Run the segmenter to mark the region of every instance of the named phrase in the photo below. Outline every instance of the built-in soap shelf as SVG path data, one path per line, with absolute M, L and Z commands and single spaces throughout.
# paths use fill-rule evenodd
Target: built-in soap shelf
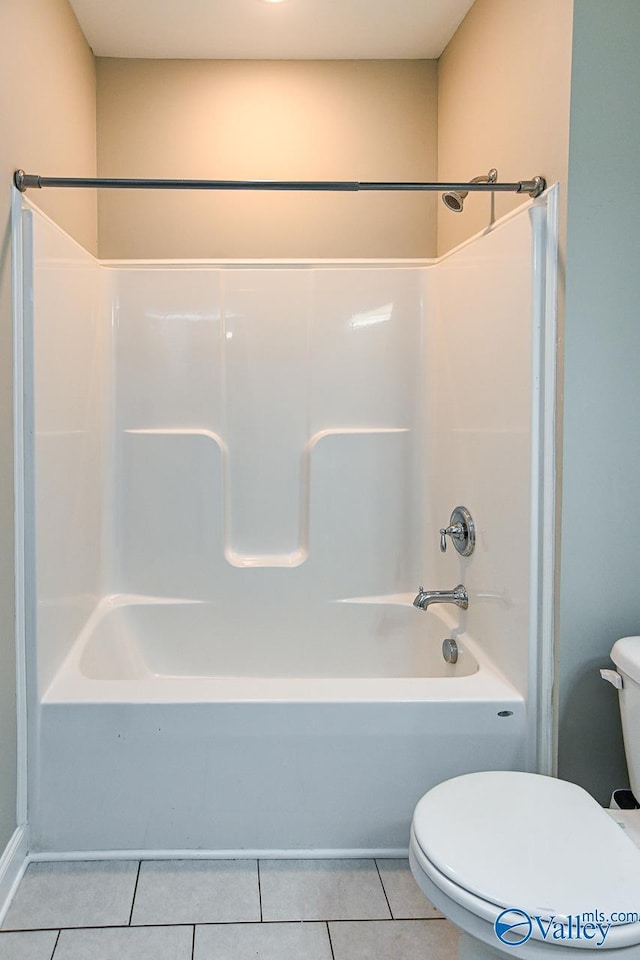
M 405 433 L 409 433 L 409 428 L 363 428 L 331 428 L 322 430 L 313 434 L 306 445 L 305 449 L 310 451 L 320 441 L 328 437 L 354 435 L 383 435 Z
M 331 602 L 337 603 L 350 604 L 372 605 L 395 606 L 411 606 L 413 602 L 415 591 L 408 593 L 382 594 L 367 596 L 357 596 L 337 599 Z
M 328 428 L 315 432 L 304 445 L 301 451 L 300 480 L 300 499 L 292 508 L 300 513 L 300 530 L 298 544 L 294 550 L 283 552 L 241 552 L 233 548 L 230 533 L 231 523 L 229 501 L 226 492 L 228 488 L 228 448 L 221 436 L 211 429 L 195 428 L 126 428 L 124 434 L 154 437 L 168 437 L 202 438 L 215 444 L 220 451 L 221 463 L 223 514 L 223 551 L 225 559 L 231 566 L 239 568 L 295 568 L 304 563 L 309 555 L 310 500 L 311 460 L 315 448 L 320 444 L 333 439 L 349 437 L 380 437 L 408 433 L 409 427 L 352 427 Z M 343 602 L 376 602 L 370 598 L 354 598 Z
M 160 436 L 181 436 L 190 437 L 200 436 L 208 438 L 217 444 L 224 454 L 226 451 L 225 444 L 221 437 L 216 433 L 207 429 L 199 428 L 141 428 L 139 429 L 127 429 L 123 432 L 130 434 Z

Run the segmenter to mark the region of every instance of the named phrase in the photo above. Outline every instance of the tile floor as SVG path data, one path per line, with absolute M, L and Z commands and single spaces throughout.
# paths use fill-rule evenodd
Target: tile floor
M 223 860 L 48 862 L 30 864 L 5 918 L 0 935 L 0 960 L 373 960 L 456 960 L 456 931 L 424 897 L 413 880 L 406 860 Z

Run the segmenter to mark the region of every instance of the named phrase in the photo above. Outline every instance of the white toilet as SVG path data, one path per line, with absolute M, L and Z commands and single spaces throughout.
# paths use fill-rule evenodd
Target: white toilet
M 640 960 L 640 850 L 615 820 L 582 788 L 561 780 L 530 773 L 495 771 L 464 775 L 437 785 L 418 802 L 413 819 L 410 844 L 410 863 L 414 877 L 429 900 L 461 930 L 459 956 L 464 960 L 504 957 L 529 958 L 580 956 L 580 950 L 616 951 L 616 957 Z M 618 640 L 611 653 L 621 678 L 620 703 L 631 786 L 636 798 L 640 797 L 640 636 Z M 624 816 L 640 819 L 640 810 Z

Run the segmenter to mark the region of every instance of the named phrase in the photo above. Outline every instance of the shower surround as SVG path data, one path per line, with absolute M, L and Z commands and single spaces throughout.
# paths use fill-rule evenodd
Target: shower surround
M 193 263 L 97 262 L 23 198 L 19 210 L 23 285 L 24 371 L 27 650 L 31 703 L 29 795 L 32 848 L 37 854 L 220 854 L 400 853 L 406 850 L 412 806 L 427 789 L 444 778 L 483 768 L 534 769 L 543 766 L 538 729 L 540 612 L 544 610 L 545 448 L 550 449 L 540 414 L 553 320 L 549 313 L 555 196 L 553 190 L 440 261 Z M 438 531 L 458 502 L 470 507 L 478 526 L 478 546 L 470 559 L 438 552 Z M 459 581 L 469 589 L 470 609 L 412 607 L 416 587 L 449 588 Z M 456 666 L 444 663 L 439 646 L 452 635 L 462 651 Z

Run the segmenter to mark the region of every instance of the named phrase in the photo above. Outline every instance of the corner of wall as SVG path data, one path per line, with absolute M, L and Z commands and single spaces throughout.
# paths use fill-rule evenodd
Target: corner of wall
M 565 189 L 567 173 L 571 50 L 573 0 L 543 0 L 527 9 L 527 25 L 523 30 L 522 8 L 511 0 L 476 0 L 440 58 L 438 66 L 438 177 L 443 180 L 468 180 L 496 166 L 502 181 L 516 181 L 542 174 L 549 184 L 560 181 Z M 438 208 L 438 252 L 439 256 L 524 202 L 522 197 L 509 194 L 485 195 L 468 196 L 463 214 L 453 214 L 440 204 Z

